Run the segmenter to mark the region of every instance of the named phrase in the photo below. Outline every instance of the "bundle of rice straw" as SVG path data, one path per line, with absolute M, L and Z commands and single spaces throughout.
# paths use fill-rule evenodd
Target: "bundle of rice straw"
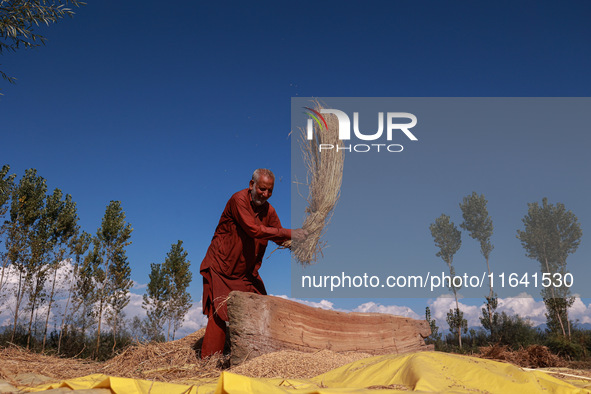
M 318 254 L 322 254 L 322 244 L 320 240 L 324 233 L 340 195 L 343 172 L 344 156 L 344 151 L 336 149 L 340 142 L 338 132 L 338 120 L 336 116 L 331 114 L 322 114 L 326 122 L 327 129 L 322 128 L 314 121 L 314 131 L 312 140 L 307 140 L 307 132 L 305 128 L 300 128 L 300 142 L 304 163 L 307 169 L 307 177 L 306 181 L 309 191 L 307 201 L 306 216 L 302 228 L 308 232 L 308 237 L 303 241 L 298 242 L 292 241 L 291 248 L 293 256 L 301 265 L 308 265 L 317 260 Z M 334 149 L 325 149 L 320 153 L 320 144 L 332 144 Z M 316 101 L 313 109 L 319 113 L 323 107 Z

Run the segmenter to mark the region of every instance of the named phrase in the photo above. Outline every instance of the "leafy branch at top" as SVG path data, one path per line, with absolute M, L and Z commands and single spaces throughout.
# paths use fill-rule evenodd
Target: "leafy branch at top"
M 21 48 L 33 48 L 45 43 L 46 39 L 44 36 L 35 33 L 34 30 L 42 24 L 49 26 L 50 23 L 54 23 L 67 16 L 71 17 L 75 14 L 72 9 L 67 6 L 70 5 L 78 7 L 87 3 L 77 0 L 0 0 L 0 54 L 9 51 L 15 51 Z M 11 83 L 15 83 L 15 78 L 9 76 L 1 70 L 0 73 L 1 77 Z

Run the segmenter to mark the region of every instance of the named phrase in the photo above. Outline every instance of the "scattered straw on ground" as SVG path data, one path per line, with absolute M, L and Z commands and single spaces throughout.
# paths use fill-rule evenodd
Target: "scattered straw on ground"
M 0 378 L 10 381 L 13 376 L 26 372 L 40 374 L 56 379 L 56 381 L 84 376 L 95 373 L 100 373 L 113 376 L 178 383 L 218 377 L 222 370 L 221 365 L 228 360 L 213 357 L 205 361 L 200 360 L 195 349 L 197 343 L 203 337 L 204 329 L 176 341 L 161 343 L 150 343 L 131 346 L 114 358 L 103 363 L 74 359 L 66 359 L 34 353 L 18 347 L 13 347 L 0 350 Z M 251 377 L 310 378 L 371 355 L 353 352 L 341 353 L 326 350 L 310 353 L 286 350 L 260 356 L 230 369 L 231 372 Z
M 329 144 L 333 146 L 338 146 L 340 142 L 339 137 L 338 118 L 332 114 L 325 114 L 321 117 L 326 120 L 326 125 L 318 120 L 313 126 L 314 132 L 311 140 L 307 140 L 307 129 L 300 129 L 301 146 L 304 163 L 307 169 L 307 182 L 309 192 L 307 200 L 306 216 L 302 228 L 308 232 L 306 239 L 301 241 L 292 240 L 291 247 L 293 257 L 302 265 L 307 265 L 317 260 L 319 252 L 321 254 L 321 246 L 320 239 L 324 233 L 340 195 L 343 172 L 344 158 L 344 150 L 330 149 L 319 152 L 320 144 Z M 323 107 L 316 101 L 313 109 L 318 115 Z
M 509 362 L 520 367 L 533 368 L 561 367 L 566 366 L 566 362 L 558 356 L 552 353 L 546 346 L 538 345 L 531 345 L 526 348 L 522 348 L 515 351 L 511 350 L 506 346 L 494 345 L 480 348 L 480 354 L 476 356 L 483 358 Z
M 203 336 L 206 329 L 202 329 L 179 340 L 169 342 L 141 344 L 129 347 L 124 352 L 105 363 L 100 372 L 109 375 L 123 377 L 154 380 L 166 382 L 180 382 L 191 379 L 217 378 L 220 374 L 219 365 L 224 361 L 219 358 L 211 358 L 205 361 L 198 358 L 197 349 L 197 343 Z
M 371 354 L 349 352 L 347 353 L 338 353 L 328 350 L 323 350 L 313 353 L 308 353 L 286 350 L 262 355 L 230 369 L 231 372 L 250 377 L 261 378 L 287 378 L 285 379 L 310 378 L 325 373 L 331 370 L 363 358 L 371 357 Z
M 44 375 L 59 380 L 85 376 L 96 372 L 100 368 L 101 363 L 90 361 L 77 359 L 61 358 L 53 356 L 48 356 L 32 352 L 17 346 L 11 346 L 6 348 L 0 349 L 0 378 L 8 381 L 14 383 L 14 376 L 25 373 L 32 373 Z
M 32 373 L 44 375 L 59 381 L 99 373 L 115 376 L 175 383 L 195 383 L 196 380 L 217 378 L 222 370 L 221 366 L 227 359 L 213 358 L 206 361 L 199 360 L 196 350 L 204 333 L 203 329 L 181 339 L 170 342 L 141 344 L 129 347 L 115 358 L 103 363 L 77 359 L 68 359 L 34 353 L 16 346 L 0 349 L 0 379 L 13 382 L 15 376 L 24 373 Z M 246 376 L 260 378 L 270 378 L 303 379 L 310 378 L 355 361 L 372 356 L 368 354 L 351 352 L 339 353 L 327 350 L 310 353 L 285 350 L 260 356 L 228 370 Z M 541 368 L 546 372 L 565 380 L 576 378 L 591 380 L 591 373 L 587 364 L 579 369 L 572 363 L 568 364 L 559 357 L 551 353 L 547 347 L 539 345 L 534 345 L 513 352 L 505 346 L 490 346 L 482 348 L 479 357 L 507 362 L 525 368 Z M 402 390 L 403 386 L 387 387 Z

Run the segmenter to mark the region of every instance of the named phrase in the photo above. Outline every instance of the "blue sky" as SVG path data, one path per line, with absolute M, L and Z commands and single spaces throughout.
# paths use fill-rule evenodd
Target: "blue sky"
M 3 71 L 19 79 L 16 86 L 1 82 L 0 114 L 1 120 L 0 164 L 7 163 L 20 178 L 26 168 L 36 168 L 51 189 L 58 187 L 76 200 L 82 229 L 95 234 L 109 200 L 120 200 L 134 231 L 128 253 L 135 282 L 147 283 L 150 262 L 162 262 L 171 244 L 182 238 L 193 267 L 192 298 L 201 299 L 201 280 L 198 269 L 228 196 L 246 186 L 254 168 L 270 167 L 279 178 L 271 201 L 286 227 L 290 225 L 290 97 L 588 97 L 591 90 L 590 24 L 591 4 L 585 1 L 549 2 L 372 1 L 366 2 L 203 2 L 181 1 L 167 6 L 161 2 L 100 0 L 76 10 L 76 17 L 39 30 L 49 39 L 46 46 L 34 50 L 3 54 L 0 63 Z M 289 254 L 279 250 L 264 262 L 262 274 L 270 294 L 290 294 Z M 375 300 L 409 305 L 422 314 L 425 301 Z M 369 300 L 334 300 L 336 307 L 351 308 Z M 560 151 L 555 161 L 568 157 L 569 152 Z

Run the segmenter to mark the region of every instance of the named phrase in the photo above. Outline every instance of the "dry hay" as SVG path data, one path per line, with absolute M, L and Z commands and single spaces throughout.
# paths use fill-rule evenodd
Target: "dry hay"
M 0 378 L 16 384 L 13 378 L 17 375 L 25 373 L 30 373 L 39 374 L 60 380 L 85 376 L 97 372 L 101 364 L 97 362 L 77 359 L 63 358 L 35 353 L 23 348 L 16 346 L 11 346 L 6 348 L 0 349 Z
M 204 334 L 204 328 L 192 334 L 176 341 L 160 343 L 154 342 L 130 346 L 119 355 L 103 363 L 76 359 L 66 359 L 38 354 L 18 347 L 12 347 L 0 350 L 0 378 L 10 382 L 15 375 L 27 372 L 45 375 L 59 381 L 99 373 L 112 376 L 178 383 L 194 382 L 198 379 L 218 378 L 223 369 L 222 365 L 227 363 L 227 358 L 213 357 L 207 360 L 200 360 L 196 351 Z M 323 350 L 313 353 L 286 350 L 262 355 L 230 369 L 231 372 L 251 377 L 311 378 L 352 362 L 373 356 L 369 354 L 352 352 L 338 353 L 328 350 Z
M 166 342 L 153 342 L 129 346 L 120 354 L 105 362 L 99 362 L 77 359 L 69 359 L 39 354 L 16 346 L 0 349 L 0 378 L 16 384 L 13 378 L 18 374 L 27 373 L 39 374 L 52 378 L 56 381 L 75 378 L 97 373 L 113 376 L 169 382 L 182 383 L 188 380 L 213 378 L 217 378 L 221 372 L 221 366 L 227 363 L 227 357 L 212 357 L 206 360 L 199 359 L 197 350 L 200 346 L 205 328 L 176 341 Z
M 204 328 L 177 341 L 165 342 L 153 342 L 131 346 L 114 358 L 106 362 L 100 372 L 109 375 L 114 376 L 170 382 L 182 382 L 188 379 L 217 378 L 220 374 L 219 366 L 226 360 L 219 357 L 212 357 L 206 360 L 201 360 L 198 356 L 198 349 L 206 328 Z
M 196 379 L 218 378 L 222 370 L 220 364 L 228 359 L 212 358 L 205 361 L 200 360 L 195 349 L 204 333 L 204 329 L 176 341 L 161 343 L 151 343 L 132 346 L 116 357 L 104 363 L 77 359 L 69 359 L 35 353 L 16 346 L 0 349 L 0 378 L 16 385 L 14 378 L 17 374 L 28 373 L 42 374 L 58 381 L 99 373 L 108 375 L 175 383 L 195 383 Z M 313 353 L 286 350 L 262 355 L 228 370 L 247 377 L 266 378 L 305 379 L 320 375 L 334 369 L 355 361 L 373 356 L 369 354 L 352 352 L 338 353 L 328 350 L 323 350 Z M 480 357 L 502 361 L 526 368 L 541 368 L 561 379 L 569 380 L 577 377 L 590 379 L 591 372 L 580 369 L 561 368 L 567 363 L 549 351 L 546 346 L 534 345 L 514 351 L 509 350 L 506 346 L 497 346 L 482 347 Z M 394 385 L 390 386 L 372 386 L 367 389 L 391 389 L 406 390 L 405 386 Z
M 259 378 L 271 378 L 302 379 L 311 378 L 355 361 L 373 356 L 369 354 L 356 352 L 338 353 L 328 350 L 322 350 L 314 353 L 310 353 L 288 350 L 285 350 L 262 355 L 230 369 L 231 372 L 245 376 Z
M 481 347 L 479 357 L 483 358 L 509 362 L 520 367 L 533 368 L 561 367 L 566 365 L 566 362 L 558 356 L 552 353 L 546 346 L 538 345 L 531 345 L 526 348 L 521 348 L 515 351 L 511 350 L 506 346 L 492 345 L 493 346 Z
M 333 210 L 339 198 L 343 174 L 344 150 L 329 149 L 319 153 L 320 144 L 330 144 L 334 146 L 339 146 L 338 125 L 338 120 L 336 116 L 331 114 L 322 115 L 326 121 L 326 130 L 322 130 L 316 122 L 313 127 L 314 131 L 312 140 L 307 140 L 307 133 L 305 129 L 300 129 L 301 146 L 303 158 L 307 171 L 307 182 L 309 192 L 307 200 L 306 216 L 302 228 L 308 232 L 308 236 L 302 241 L 291 241 L 292 254 L 300 264 L 307 265 L 317 260 L 318 256 L 322 249 L 320 239 L 324 233 L 332 215 Z M 323 108 L 319 103 L 315 101 L 313 109 L 318 112 Z

